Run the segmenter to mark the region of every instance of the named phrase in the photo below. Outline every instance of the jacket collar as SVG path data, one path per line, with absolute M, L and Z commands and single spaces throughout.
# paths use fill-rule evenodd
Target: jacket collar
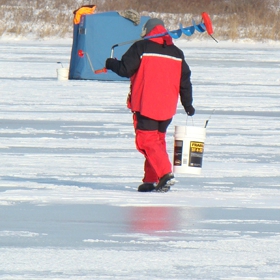
M 148 39 L 159 44 L 161 44 L 172 45 L 173 43 L 171 36 L 168 34 L 165 35 L 160 37 L 152 38 Z M 167 30 L 161 25 L 156 25 L 148 34 L 147 33 L 145 37 L 157 35 L 158 34 L 167 33 Z

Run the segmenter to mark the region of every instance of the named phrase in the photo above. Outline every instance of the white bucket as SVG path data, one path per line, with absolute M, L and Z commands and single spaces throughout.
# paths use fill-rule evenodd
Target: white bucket
M 63 81 L 68 80 L 69 70 L 68 68 L 58 68 L 57 71 L 57 79 L 61 81 Z
M 206 136 L 206 128 L 197 127 L 193 126 L 175 126 L 174 145 L 173 173 L 180 173 L 195 174 L 197 175 L 201 174 L 203 156 L 204 148 L 204 144 Z

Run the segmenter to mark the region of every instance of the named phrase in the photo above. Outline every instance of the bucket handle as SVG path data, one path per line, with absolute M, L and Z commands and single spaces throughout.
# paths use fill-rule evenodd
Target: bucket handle
M 188 124 L 188 120 L 189 116 L 187 114 L 186 123 L 186 127 Z M 194 120 L 192 116 L 191 118 L 192 122 L 192 126 L 194 126 Z
M 206 128 L 212 116 L 215 112 L 215 109 L 213 109 L 213 110 L 210 114 L 208 118 L 205 122 L 204 128 Z M 188 124 L 188 120 L 189 116 L 187 114 L 186 123 L 186 127 Z M 194 120 L 192 116 L 191 115 L 192 125 L 193 127 L 194 125 Z
M 60 64 L 62 68 L 64 68 L 63 65 L 63 63 L 61 62 L 57 62 L 57 64 Z

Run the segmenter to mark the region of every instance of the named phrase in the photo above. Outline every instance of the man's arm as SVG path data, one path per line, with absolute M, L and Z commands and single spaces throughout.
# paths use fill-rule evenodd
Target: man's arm
M 112 58 L 108 58 L 106 61 L 106 68 L 110 70 L 111 70 L 117 74 L 122 77 L 126 77 L 130 78 L 136 72 L 139 67 L 140 63 L 139 44 L 140 43 L 136 42 L 130 47 L 124 55 L 123 55 L 121 60 L 119 60 Z

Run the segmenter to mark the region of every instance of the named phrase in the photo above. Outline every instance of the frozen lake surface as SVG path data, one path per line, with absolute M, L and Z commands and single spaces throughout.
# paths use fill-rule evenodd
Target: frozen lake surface
M 280 279 L 280 139 L 280 71 L 280 45 L 235 43 L 191 42 L 180 40 L 176 42 L 184 51 L 192 72 L 192 80 L 194 88 L 194 104 L 197 114 L 192 118 L 187 118 L 180 104 L 168 131 L 167 140 L 169 155 L 173 157 L 173 134 L 175 125 L 189 125 L 202 126 L 215 109 L 207 128 L 202 175 L 175 174 L 177 182 L 169 193 L 138 193 L 137 188 L 142 178 L 143 158 L 135 149 L 131 115 L 125 105 L 129 82 L 73 81 L 56 81 L 57 60 L 68 66 L 70 57 L 71 41 L 64 42 L 52 41 L 33 42 L 27 41 L 0 42 L 0 226 L 0 279 L 238 279 Z

